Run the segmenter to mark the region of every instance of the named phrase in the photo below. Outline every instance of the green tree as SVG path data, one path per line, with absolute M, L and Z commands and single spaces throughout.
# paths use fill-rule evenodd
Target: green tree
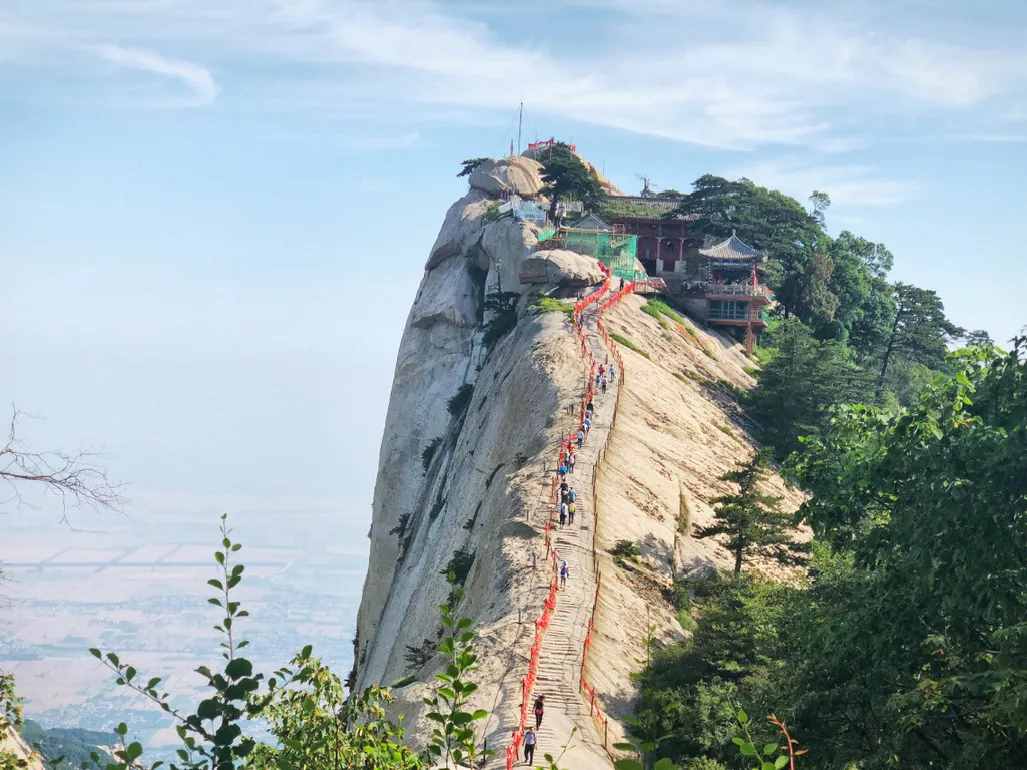
M 937 369 L 944 361 L 948 343 L 962 335 L 964 331 L 948 320 L 944 313 L 944 304 L 935 292 L 900 282 L 894 286 L 896 308 L 890 331 L 885 339 L 876 388 L 876 398 L 881 400 L 889 367 L 896 356 Z
M 550 219 L 555 221 L 557 202 L 562 199 L 582 201 L 586 208 L 594 208 L 604 200 L 605 193 L 595 175 L 565 143 L 556 143 L 543 161 L 541 178 L 544 184 L 543 191 L 551 200 L 549 212 Z
M 844 230 L 839 236 L 831 241 L 828 250 L 833 266 L 829 287 L 839 300 L 830 328 L 822 327 L 817 329 L 818 337 L 845 340 L 860 360 L 878 356 L 889 330 L 894 311 L 894 303 L 891 289 L 886 280 L 886 276 L 892 265 L 893 257 L 884 244 L 874 243 Z
M 810 205 L 810 209 L 809 213 L 820 226 L 824 228 L 826 220 L 824 212 L 830 207 L 831 203 L 830 196 L 826 193 L 818 190 L 814 190 L 809 197 Z
M 804 303 L 803 296 L 823 296 L 818 292 L 811 292 L 805 274 L 813 269 L 813 257 L 823 243 L 824 233 L 816 220 L 795 200 L 777 191 L 761 187 L 747 179 L 732 181 L 712 175 L 705 175 L 693 182 L 693 189 L 668 216 L 686 215 L 691 219 L 689 229 L 692 247 L 700 245 L 705 237 L 724 238 L 734 233 L 747 243 L 769 254 L 768 279 L 785 316 L 796 315 L 808 322 L 815 311 Z
M 807 441 L 806 450 L 793 458 L 793 471 L 811 494 L 799 513 L 834 551 L 820 554 L 809 597 L 795 617 L 791 690 L 802 735 L 815 747 L 822 767 L 843 767 L 852 762 L 869 769 L 895 766 L 970 770 L 1020 766 L 1027 751 L 1027 502 L 1027 475 L 1013 470 L 1027 467 L 1027 341 L 1018 339 L 1011 353 L 976 348 L 951 356 L 955 374 L 929 386 L 907 412 L 891 413 L 870 405 L 842 408 L 822 437 Z
M 629 730 L 636 737 L 657 745 L 654 757 L 667 757 L 688 767 L 688 761 L 709 757 L 733 768 L 738 766 L 737 753 L 731 741 L 737 730 L 735 716 L 739 703 L 756 713 L 777 708 L 767 702 L 768 683 L 782 664 L 781 635 L 788 624 L 797 589 L 771 581 L 756 574 L 743 573 L 739 576 L 714 576 L 691 582 L 692 607 L 698 626 L 689 640 L 662 650 L 638 677 L 639 703 Z
M 5 742 L 8 731 L 17 731 L 23 723 L 23 711 L 21 699 L 17 696 L 14 677 L 12 674 L 0 672 L 0 742 Z M 27 762 L 11 752 L 0 750 L 0 770 L 19 770 L 27 766 Z
M 780 498 L 766 494 L 760 488 L 766 476 L 766 457 L 760 453 L 755 453 L 752 458 L 720 476 L 720 480 L 737 484 L 737 493 L 720 496 L 714 499 L 714 521 L 711 525 L 695 528 L 694 535 L 699 539 L 727 534 L 727 546 L 734 556 L 734 574 L 739 575 L 745 560 L 757 555 L 770 557 L 786 563 L 794 563 L 797 545 L 793 540 L 789 515 L 779 509 Z
M 484 157 L 478 157 L 476 158 L 466 159 L 461 162 L 461 169 L 457 175 L 459 177 L 468 176 L 482 163 L 490 160 L 490 158 Z
M 225 613 L 217 626 L 224 665 L 216 672 L 203 665 L 196 669 L 211 691 L 192 711 L 175 709 L 157 676 L 144 681 L 133 666 L 122 662 L 117 654 L 90 650 L 116 677 L 116 683 L 147 698 L 176 721 L 182 748 L 177 751 L 178 761 L 168 765 L 173 770 L 232 770 L 249 767 L 259 770 L 325 767 L 337 770 L 428 770 L 432 768 L 478 767 L 490 754 L 477 746 L 475 726 L 488 716 L 484 710 L 469 711 L 466 706 L 477 687 L 468 677 L 477 667 L 471 621 L 453 613 L 463 594 L 452 571 L 447 578 L 454 587 L 450 602 L 440 606 L 443 635 L 437 649 L 444 655 L 444 670 L 435 675 L 436 687 L 425 700 L 432 729 L 426 748 L 419 754 L 404 745 L 402 728 L 386 718 L 386 707 L 393 697 L 388 689 L 375 686 L 345 695 L 341 679 L 315 658 L 309 645 L 270 677 L 254 671 L 251 662 L 238 653 L 249 643 L 238 638 L 236 624 L 248 615 L 232 594 L 242 580 L 244 566 L 232 561 L 242 545 L 232 540 L 225 515 L 221 518 L 221 548 L 214 553 L 219 575 L 207 583 L 217 592 L 208 601 Z M 157 770 L 162 761 L 147 766 L 140 760 L 144 750 L 139 742 L 126 743 L 127 727 L 123 722 L 114 729 L 119 743 L 112 761 L 93 753 L 93 765 L 108 770 Z M 7 679 L 0 679 L 0 707 L 17 707 Z M 269 744 L 257 741 L 262 724 L 276 740 Z M 557 770 L 555 761 L 546 756 L 551 770 Z
M 262 711 L 262 716 L 276 740 L 275 744 L 258 744 L 246 764 L 255 770 L 278 768 L 330 768 L 334 770 L 421 770 L 424 766 L 419 756 L 403 743 L 404 731 L 387 718 L 386 709 L 393 699 L 389 690 L 374 686 L 347 696 L 342 680 L 311 653 L 308 645 L 289 662 L 293 672 L 287 685 L 274 690 Z
M 800 447 L 798 436 L 818 434 L 829 418 L 831 410 L 835 405 L 861 399 L 865 394 L 868 377 L 855 363 L 851 353 L 841 342 L 817 340 L 806 326 L 796 319 L 782 321 L 772 334 L 774 357 L 762 368 L 757 386 L 746 398 L 749 414 L 759 424 L 762 439 L 774 447 L 776 456 L 782 459 Z

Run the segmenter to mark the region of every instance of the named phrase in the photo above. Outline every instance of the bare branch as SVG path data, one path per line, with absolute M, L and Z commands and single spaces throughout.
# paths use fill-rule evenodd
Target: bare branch
M 105 469 L 97 463 L 99 454 L 83 451 L 70 454 L 59 451 L 36 451 L 22 446 L 17 435 L 18 420 L 24 413 L 13 407 L 7 438 L 0 450 L 0 480 L 7 483 L 11 496 L 0 500 L 0 504 L 11 502 L 23 503 L 21 489 L 25 483 L 37 485 L 60 500 L 62 508 L 62 520 L 67 521 L 68 506 L 101 508 L 118 510 L 125 501 L 120 493 L 124 485 L 111 482 Z

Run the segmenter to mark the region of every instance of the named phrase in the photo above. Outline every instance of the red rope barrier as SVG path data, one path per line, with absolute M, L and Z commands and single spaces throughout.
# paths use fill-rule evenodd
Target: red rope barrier
M 511 744 L 506 748 L 505 763 L 507 770 L 512 770 L 518 759 L 528 718 L 528 706 L 537 677 L 544 634 L 556 609 L 558 586 L 558 555 L 552 544 L 553 512 L 552 507 L 544 527 L 546 558 L 551 561 L 553 571 L 551 576 L 549 589 L 539 617 L 536 621 L 533 642 L 530 650 L 527 674 L 521 680 L 522 697 L 520 706 L 518 727 L 513 731 Z M 581 319 L 582 312 L 590 305 L 596 303 L 609 291 L 611 278 L 605 265 L 599 264 L 606 277 L 598 289 L 575 303 L 572 318 L 581 353 L 589 364 L 588 378 L 584 396 L 580 402 L 579 421 L 583 420 L 586 405 L 594 393 L 593 386 L 596 362 L 589 353 Z M 575 435 L 571 435 L 565 440 L 561 438 L 557 456 L 557 470 L 564 463 L 572 449 Z M 553 476 L 550 492 L 550 503 L 555 507 L 558 497 L 558 471 Z
M 608 719 L 597 704 L 597 689 L 588 683 L 585 672 L 589 651 L 592 645 L 601 579 L 601 572 L 598 567 L 597 537 L 599 522 L 599 511 L 597 489 L 598 471 L 605 457 L 606 447 L 617 417 L 624 378 L 624 370 L 623 359 L 617 346 L 612 344 L 601 315 L 628 294 L 633 293 L 636 287 L 635 282 L 626 284 L 599 305 L 596 323 L 597 329 L 607 349 L 613 357 L 621 376 L 621 387 L 617 388 L 611 425 L 607 435 L 607 440 L 599 450 L 599 456 L 593 470 L 592 489 L 593 513 L 594 517 L 592 550 L 594 571 L 596 576 L 596 588 L 591 612 L 582 649 L 582 657 L 579 677 L 580 689 L 588 698 L 591 717 L 594 719 L 603 737 L 603 745 L 608 754 L 613 757 L 607 744 L 608 734 Z M 595 362 L 593 357 L 590 370 L 589 387 L 590 392 L 594 379 Z

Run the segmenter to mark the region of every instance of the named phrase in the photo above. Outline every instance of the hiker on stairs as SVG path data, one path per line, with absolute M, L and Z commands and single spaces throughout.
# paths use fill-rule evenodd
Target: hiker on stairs
M 524 745 L 525 763 L 532 767 L 533 764 L 533 758 L 537 739 L 534 730 L 529 726 L 526 730 L 523 737 Z
M 560 580 L 560 586 L 561 590 L 566 588 L 566 583 L 569 576 L 569 567 L 566 560 L 562 560 L 559 572 Z
M 544 712 L 544 695 L 539 695 L 534 702 L 533 711 L 536 723 L 536 729 L 540 728 Z

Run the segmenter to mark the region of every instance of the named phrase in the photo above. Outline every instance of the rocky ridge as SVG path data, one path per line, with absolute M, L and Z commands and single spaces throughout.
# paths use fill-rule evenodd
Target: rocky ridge
M 490 747 L 503 748 L 514 725 L 535 618 L 549 583 L 542 530 L 552 513 L 548 495 L 557 443 L 576 426 L 571 411 L 582 395 L 583 364 L 569 320 L 561 312 L 535 313 L 531 302 L 540 294 L 572 293 L 576 286 L 598 282 L 596 261 L 571 252 L 535 251 L 538 230 L 531 224 L 488 215 L 503 190 L 532 198 L 541 188 L 538 164 L 524 157 L 484 163 L 470 175 L 470 191 L 450 207 L 432 250 L 401 341 L 383 440 L 373 506 L 370 563 L 359 614 L 355 656 L 357 686 L 392 682 L 412 673 L 417 681 L 397 691 L 398 709 L 414 725 L 421 711 L 420 701 L 441 661 L 432 651 L 439 623 L 437 607 L 450 591 L 443 575 L 455 560 L 470 561 L 460 614 L 472 618 L 479 633 L 478 705 L 492 714 L 482 733 Z M 577 532 L 563 547 L 576 558 L 591 553 L 590 527 L 596 526 L 602 584 L 588 674 L 616 737 L 635 693 L 629 674 L 640 667 L 647 625 L 658 638 L 680 638 L 683 632 L 663 594 L 676 575 L 730 563 L 727 553 L 713 541 L 692 539 L 689 528 L 711 518 L 710 500 L 727 490 L 717 477 L 754 448 L 733 393 L 752 384 L 747 361 L 736 343 L 706 329 L 659 321 L 639 311 L 644 299 L 630 296 L 608 314 L 607 325 L 642 351 L 622 350 L 626 368 L 619 415 L 598 480 L 597 521 L 584 504 Z M 574 726 L 579 732 L 569 767 L 609 766 L 586 708 L 574 709 L 583 633 L 594 595 L 584 589 L 557 602 L 560 629 L 547 639 L 540 687 L 554 694 L 542 751 L 558 750 Z M 501 313 L 486 307 L 486 297 L 499 287 L 519 295 L 511 331 L 489 339 Z M 613 563 L 607 552 L 621 538 L 639 542 L 643 555 L 630 570 Z M 775 480 L 778 492 L 794 505 L 796 496 Z M 600 407 L 596 428 L 610 424 Z

